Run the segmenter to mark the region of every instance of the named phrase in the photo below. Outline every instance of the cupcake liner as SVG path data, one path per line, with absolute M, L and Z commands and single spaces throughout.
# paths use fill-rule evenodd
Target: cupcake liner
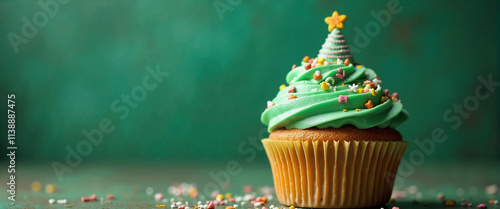
M 262 141 L 270 162 L 272 169 L 276 193 L 281 204 L 301 207 L 324 208 L 352 208 L 371 207 L 386 204 L 390 198 L 397 170 L 401 159 L 409 143 L 402 141 L 367 141 L 363 140 L 355 141 L 334 140 L 324 141 L 281 140 L 263 139 Z

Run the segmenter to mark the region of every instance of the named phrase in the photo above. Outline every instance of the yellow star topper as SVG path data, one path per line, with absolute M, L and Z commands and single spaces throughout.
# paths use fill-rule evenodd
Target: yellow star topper
M 331 31 L 335 28 L 343 29 L 344 27 L 343 23 L 347 18 L 347 16 L 345 15 L 339 15 L 337 11 L 334 11 L 331 17 L 326 17 L 325 19 L 325 23 L 329 25 L 328 28 L 329 32 L 333 32 Z

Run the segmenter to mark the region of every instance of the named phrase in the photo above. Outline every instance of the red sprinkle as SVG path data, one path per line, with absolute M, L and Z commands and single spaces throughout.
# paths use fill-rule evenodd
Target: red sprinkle
M 232 203 L 236 202 L 234 198 L 229 198 L 228 201 Z
M 105 197 L 109 200 L 110 199 L 114 199 L 114 195 L 113 194 L 109 194 Z
M 296 67 L 295 63 L 292 67 L 292 69 L 293 71 Z
M 480 204 L 476 207 L 479 209 L 483 209 L 487 208 L 486 204 Z
M 384 95 L 388 95 L 389 94 L 389 90 L 387 89 L 384 90 Z
M 81 201 L 83 202 L 96 201 L 97 201 L 97 196 L 94 194 L 90 195 L 92 196 L 86 197 L 81 197 Z
M 288 93 L 294 93 L 296 91 L 295 86 L 291 86 L 291 87 L 288 91 Z
M 207 208 L 208 209 L 215 209 L 215 207 L 213 203 L 210 203 Z
M 307 70 L 311 69 L 311 63 L 308 64 L 304 66 L 306 67 L 304 67 L 306 71 Z

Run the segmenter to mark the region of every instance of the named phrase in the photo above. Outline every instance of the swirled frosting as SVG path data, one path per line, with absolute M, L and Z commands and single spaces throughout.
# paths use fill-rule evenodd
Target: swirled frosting
M 394 128 L 408 119 L 408 113 L 404 110 L 397 93 L 390 94 L 388 90 L 381 87 L 382 82 L 372 70 L 356 63 L 351 63 L 352 56 L 339 29 L 334 29 L 328 37 L 317 58 L 304 58 L 300 66 L 294 66 L 285 78 L 288 85 L 282 85 L 277 95 L 273 100 L 268 102 L 268 107 L 261 115 L 262 122 L 267 125 L 269 132 L 280 128 L 293 129 L 304 129 L 313 127 L 322 128 L 338 128 L 345 125 L 352 125 L 360 129 L 375 127 L 385 128 L 387 127 Z

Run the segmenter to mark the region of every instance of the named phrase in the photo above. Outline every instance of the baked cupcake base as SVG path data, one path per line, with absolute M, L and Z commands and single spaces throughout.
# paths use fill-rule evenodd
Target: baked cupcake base
M 277 197 L 282 204 L 300 207 L 323 208 L 357 208 L 378 206 L 387 203 L 390 197 L 394 183 L 394 179 L 401 159 L 409 143 L 403 141 L 341 140 L 301 140 L 296 138 L 291 140 L 277 139 L 262 139 L 263 144 L 271 164 Z

